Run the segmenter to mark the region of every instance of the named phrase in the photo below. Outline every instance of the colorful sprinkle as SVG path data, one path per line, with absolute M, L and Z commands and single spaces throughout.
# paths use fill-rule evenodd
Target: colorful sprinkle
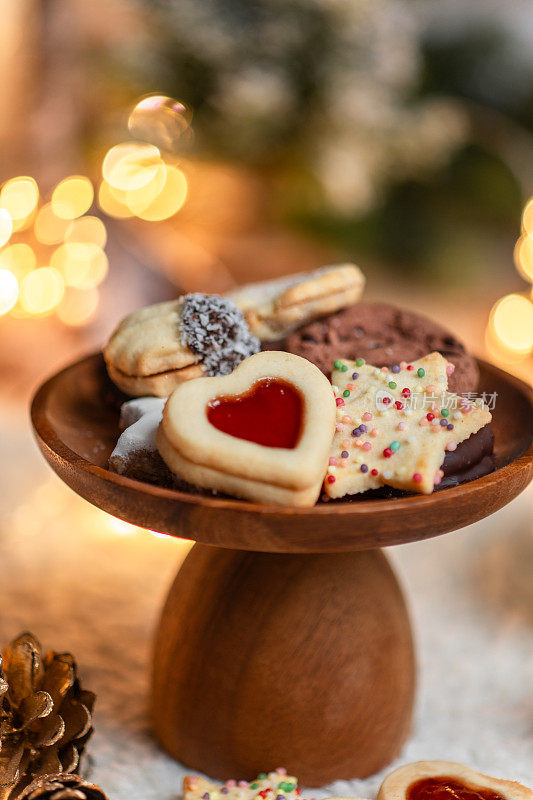
M 378 470 L 374 468 L 371 471 L 371 475 L 375 477 L 379 474 Z
M 248 785 L 249 785 L 247 781 L 242 780 L 238 782 L 238 786 L 242 788 L 248 787 Z
M 373 428 L 370 433 L 371 436 L 375 438 L 376 437 L 379 435 L 379 429 L 377 428 Z
M 439 422 L 442 427 L 447 427 L 447 423 L 446 419 L 442 418 L 444 419 L 440 419 Z
M 450 423 L 448 423 L 446 427 L 446 429 L 450 431 L 454 429 L 454 425 Z
M 383 405 L 388 405 L 391 403 L 391 399 L 388 397 L 383 397 L 382 400 Z
M 336 480 L 335 476 L 331 475 L 328 475 L 326 479 L 327 483 L 332 484 L 336 481 Z
M 347 398 L 348 397 L 350 396 L 350 391 L 347 389 L 346 388 L 343 392 L 343 397 Z
M 430 412 L 426 416 L 427 420 L 431 422 L 432 421 L 435 419 L 435 414 L 434 414 Z
M 348 415 L 344 415 L 341 421 L 345 424 L 351 424 L 352 422 L 352 418 Z
M 395 404 L 394 404 L 397 410 L 403 410 L 404 406 L 400 401 L 395 401 Z
M 365 364 L 365 360 L 362 358 L 357 358 L 355 361 L 356 366 L 360 367 L 364 365 Z
M 393 476 L 393 471 L 388 469 L 383 471 L 383 476 L 386 480 L 390 480 Z
M 359 430 L 363 433 L 367 432 L 367 426 L 364 424 L 360 424 L 359 426 Z
M 341 453 L 341 458 L 345 459 L 349 457 L 349 453 L 347 450 L 343 450 Z
M 455 366 L 452 364 L 448 364 L 446 367 L 446 372 L 448 376 L 451 376 L 455 370 Z
M 389 447 L 386 447 L 383 451 L 383 456 L 386 458 L 390 458 L 393 454 L 394 451 Z
M 402 430 L 402 431 L 406 429 L 406 423 L 402 421 L 398 423 L 397 428 L 398 430 Z
M 340 370 L 341 369 L 343 365 L 342 361 L 338 360 L 335 360 L 334 363 L 334 367 L 336 370 Z
M 336 431 L 338 432 L 342 432 L 344 428 L 343 424 L 339 423 L 336 423 L 335 428 Z
M 388 367 L 384 366 L 381 368 L 381 372 L 384 373 L 388 373 L 389 370 Z
M 451 441 L 446 444 L 445 449 L 447 451 L 452 452 L 456 450 L 457 446 L 456 442 L 452 441 Z
M 226 786 L 227 786 L 231 788 L 235 787 L 237 785 L 235 779 L 230 779 L 226 782 Z
M 398 374 L 401 370 L 400 366 L 398 365 L 393 365 L 391 369 L 392 372 L 396 374 Z
M 352 429 L 352 436 L 357 437 L 361 436 L 362 432 L 359 427 Z
M 444 417 L 448 417 L 450 412 L 449 411 L 448 409 L 444 408 L 442 409 L 441 410 L 441 416 Z
M 408 371 L 412 371 L 414 370 L 414 366 L 412 365 L 407 365 L 406 368 Z
M 341 365 L 340 369 L 342 372 L 347 372 L 348 370 L 348 366 L 346 364 L 342 364 L 342 367 Z
M 267 778 L 267 774 L 265 773 L 259 773 L 257 777 L 258 780 L 264 780 Z
M 365 421 L 369 421 L 373 419 L 373 414 L 369 412 L 365 412 L 362 417 L 363 420 Z
M 359 375 L 357 372 L 353 372 L 355 373 L 352 373 L 352 380 L 354 380 L 358 379 Z
M 436 387 L 432 384 L 431 384 L 426 387 L 426 391 L 431 394 L 432 392 L 433 394 L 436 390 Z
M 341 398 L 336 398 L 336 403 L 337 407 L 343 406 L 345 405 L 345 401 Z
M 417 374 L 419 378 L 423 378 L 425 375 L 425 369 L 421 368 L 418 368 L 417 373 Z
M 366 464 L 362 464 L 360 467 L 360 471 L 363 473 L 367 473 L 368 471 L 368 467 Z
M 329 459 L 329 466 L 337 466 L 338 464 L 338 460 L 336 457 L 332 456 L 330 456 Z
M 362 444 L 362 449 L 368 452 L 369 451 L 372 449 L 372 445 L 371 443 L 367 441 Z
M 420 483 L 423 481 L 423 477 L 421 473 L 415 472 L 413 475 L 413 481 L 416 483 Z
M 255 790 L 259 788 L 260 784 L 256 782 L 254 782 L 250 784 L 250 788 Z
M 397 387 L 397 386 L 396 382 L 392 381 L 389 381 L 388 383 L 388 387 L 392 390 L 396 389 Z
M 393 452 L 397 452 L 400 448 L 400 442 L 395 440 L 390 444 L 390 448 Z

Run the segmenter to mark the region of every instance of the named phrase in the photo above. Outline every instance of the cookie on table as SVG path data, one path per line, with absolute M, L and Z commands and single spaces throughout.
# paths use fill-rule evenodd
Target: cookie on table
M 350 264 L 343 264 L 323 267 L 317 270 L 285 276 L 279 279 L 248 284 L 226 293 L 242 310 L 253 334 L 261 340 L 266 342 L 280 339 L 303 324 L 354 304 L 360 299 L 365 283 L 364 275 L 357 266 Z
M 334 359 L 354 360 L 358 356 L 377 366 L 391 367 L 401 361 L 413 361 L 430 352 L 437 351 L 456 367 L 449 385 L 450 390 L 457 393 L 476 391 L 479 379 L 479 370 L 474 357 L 469 354 L 462 343 L 446 328 L 421 315 L 386 304 L 376 303 L 360 303 L 349 308 L 304 326 L 286 338 L 282 344 L 282 348 L 308 359 L 329 376 Z
M 335 400 L 330 382 L 314 365 L 294 355 L 277 351 L 256 354 L 242 362 L 231 375 L 190 381 L 179 386 L 169 398 L 156 437 L 159 453 L 171 471 L 180 478 L 193 485 L 261 503 L 297 506 L 313 506 L 318 497 L 327 465 L 335 421 Z
M 491 422 L 491 413 L 480 399 L 473 403 L 448 391 L 448 379 L 453 373 L 453 366 L 437 351 L 410 363 L 401 362 L 390 369 L 367 364 L 362 357 L 352 361 L 341 359 L 335 361 L 332 375 L 337 407 L 336 431 L 331 447 L 328 471 L 324 486 L 327 497 L 338 498 L 377 489 L 385 485 L 401 490 L 430 494 L 443 478 L 442 465 L 447 451 L 454 452 L 459 444 Z
M 252 335 L 241 311 L 231 300 L 214 295 L 195 294 L 184 295 L 177 300 L 153 305 L 131 313 L 119 324 L 103 351 L 110 379 L 123 391 L 132 396 L 153 395 L 165 398 L 182 382 L 198 377 L 229 374 L 242 360 L 260 349 L 259 340 Z
M 490 777 L 461 764 L 447 761 L 420 761 L 402 766 L 387 775 L 380 788 L 377 800 L 533 800 L 533 791 L 517 782 Z
M 287 775 L 285 769 L 280 768 L 268 773 L 260 773 L 254 781 L 237 780 L 229 780 L 224 783 L 215 783 L 200 776 L 192 775 L 185 776 L 183 780 L 183 800 L 296 800 L 300 795 L 300 791 L 297 787 L 297 778 Z

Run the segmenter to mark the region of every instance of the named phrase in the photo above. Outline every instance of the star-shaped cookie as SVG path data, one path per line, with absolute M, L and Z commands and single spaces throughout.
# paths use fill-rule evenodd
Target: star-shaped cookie
M 268 773 L 260 773 L 254 781 L 243 781 L 229 780 L 222 784 L 212 782 L 200 776 L 186 776 L 183 781 L 183 800 L 256 800 L 296 800 L 301 793 L 297 786 L 297 778 L 286 775 L 286 770 L 281 768 Z
M 429 494 L 442 477 L 441 467 L 447 450 L 455 450 L 457 445 L 491 421 L 491 413 L 481 400 L 473 402 L 447 391 L 448 379 L 454 368 L 440 353 L 435 352 L 409 364 L 403 362 L 390 368 L 377 368 L 359 359 L 355 361 L 336 360 L 332 375 L 337 407 L 337 421 L 324 488 L 328 497 L 337 498 L 377 488 L 385 484 L 399 489 Z

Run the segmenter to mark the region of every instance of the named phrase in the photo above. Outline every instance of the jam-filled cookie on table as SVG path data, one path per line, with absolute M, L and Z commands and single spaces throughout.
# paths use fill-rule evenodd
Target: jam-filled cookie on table
M 533 791 L 517 782 L 490 777 L 461 764 L 444 761 L 419 761 L 401 767 L 390 773 L 383 781 L 376 800 L 533 800 Z
M 241 311 L 231 299 L 195 293 L 183 296 L 177 300 L 153 305 L 131 313 L 119 324 L 103 351 L 110 379 L 125 393 L 134 396 L 154 395 L 166 398 L 181 382 L 197 377 L 229 374 L 243 359 L 260 350 L 259 340 L 252 335 Z
M 188 483 L 260 503 L 302 506 L 314 505 L 319 495 L 328 460 L 335 421 L 335 402 L 331 385 L 322 373 L 311 363 L 294 355 L 280 352 L 265 352 L 249 357 L 229 376 L 199 379 L 183 384 L 176 389 L 166 404 L 156 440 L 159 452 L 171 471 Z

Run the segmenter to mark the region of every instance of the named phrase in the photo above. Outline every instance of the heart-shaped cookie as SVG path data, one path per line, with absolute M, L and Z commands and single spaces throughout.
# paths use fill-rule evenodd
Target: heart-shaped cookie
M 516 782 L 498 779 L 480 773 L 461 764 L 444 761 L 420 761 L 403 766 L 389 774 L 382 783 L 376 800 L 533 800 L 533 791 Z
M 190 381 L 178 387 L 167 402 L 157 436 L 159 452 L 171 470 L 189 483 L 259 502 L 287 505 L 313 505 L 316 501 L 326 469 L 335 422 L 335 401 L 331 386 L 322 373 L 308 361 L 288 353 L 271 351 L 257 354 L 245 360 L 231 375 Z

